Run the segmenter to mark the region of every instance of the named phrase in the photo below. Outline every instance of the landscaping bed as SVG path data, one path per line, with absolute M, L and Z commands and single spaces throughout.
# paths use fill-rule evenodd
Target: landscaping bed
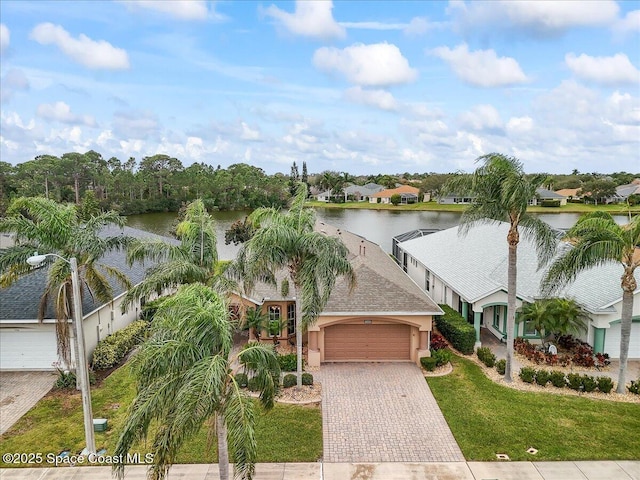
M 507 454 L 511 460 L 525 461 L 544 460 L 628 460 L 640 458 L 640 415 L 640 404 L 608 401 L 611 395 L 598 394 L 603 401 L 596 401 L 576 392 L 567 396 L 569 390 L 527 385 L 526 389 L 534 388 L 538 391 L 520 391 L 516 388 L 507 388 L 498 377 L 495 382 L 487 377 L 479 365 L 470 360 L 455 356 L 452 361 L 455 370 L 447 376 L 426 378 L 428 383 L 466 459 L 472 461 L 487 461 L 496 460 L 496 454 Z M 526 452 L 531 446 L 539 451 L 535 456 Z M 559 395 L 548 395 L 555 390 L 564 394 Z M 519 380 L 514 379 L 512 386 L 518 385 Z M 495 369 L 486 369 L 496 374 Z

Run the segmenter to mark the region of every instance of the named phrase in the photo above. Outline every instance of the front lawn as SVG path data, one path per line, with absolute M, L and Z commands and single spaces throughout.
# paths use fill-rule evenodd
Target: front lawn
M 640 405 L 542 393 L 523 392 L 499 385 L 488 379 L 477 365 L 466 359 L 453 357 L 454 371 L 449 375 L 441 377 L 429 377 L 427 381 L 466 459 L 470 461 L 483 461 L 496 460 L 496 453 L 506 453 L 513 460 L 636 460 L 640 458 Z M 539 450 L 536 456 L 525 452 L 530 446 Z
M 0 452 L 24 452 L 59 453 L 65 449 L 77 454 L 84 446 L 83 416 L 80 393 L 65 393 L 52 393 L 44 398 L 6 433 L 0 437 Z M 269 413 L 259 412 L 256 428 L 258 451 L 258 462 L 314 462 L 322 456 L 322 425 L 321 410 L 317 407 L 309 407 L 277 404 Z M 127 409 L 135 396 L 135 389 L 126 365 L 113 373 L 98 387 L 92 389 L 92 402 L 94 418 L 107 418 L 109 427 L 106 433 L 95 432 L 97 450 L 106 448 L 108 454 L 113 453 L 120 429 L 124 422 Z M 215 438 L 208 448 L 207 432 L 204 428 L 198 436 L 190 440 L 183 448 L 177 463 L 215 463 L 217 458 Z M 147 453 L 148 449 L 142 446 L 137 451 Z M 0 467 L 8 467 L 3 462 Z

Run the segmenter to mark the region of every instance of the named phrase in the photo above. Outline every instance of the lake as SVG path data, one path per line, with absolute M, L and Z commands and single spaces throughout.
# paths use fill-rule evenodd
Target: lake
M 353 209 L 322 209 L 315 209 L 319 220 L 362 236 L 379 245 L 387 252 L 391 253 L 391 239 L 395 236 L 405 232 L 419 228 L 446 229 L 457 225 L 461 214 L 452 212 L 418 211 L 400 211 Z M 152 213 L 128 216 L 127 226 L 137 228 L 162 235 L 167 235 L 176 217 L 176 213 Z M 245 218 L 249 211 L 225 211 L 211 213 L 217 222 L 218 250 L 220 259 L 230 259 L 234 258 L 240 246 L 224 245 L 224 233 L 234 221 Z M 576 213 L 560 213 L 558 214 L 537 214 L 540 218 L 552 226 L 558 228 L 570 228 L 576 222 L 580 215 Z M 618 223 L 625 223 L 629 220 L 623 215 L 614 217 Z

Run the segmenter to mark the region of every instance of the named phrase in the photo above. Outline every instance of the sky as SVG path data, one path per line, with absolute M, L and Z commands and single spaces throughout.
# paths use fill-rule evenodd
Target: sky
M 268 173 L 289 173 L 291 164 L 306 162 L 309 173 L 331 170 L 359 174 L 473 171 L 478 157 L 494 151 L 519 158 L 526 172 L 640 172 L 640 1 L 374 1 L 152 1 L 0 1 L 0 159 L 15 165 L 40 155 L 97 150 L 104 158 L 137 159 L 160 153 L 179 158 L 185 166 L 198 162 L 224 167 L 241 162 L 261 167 Z

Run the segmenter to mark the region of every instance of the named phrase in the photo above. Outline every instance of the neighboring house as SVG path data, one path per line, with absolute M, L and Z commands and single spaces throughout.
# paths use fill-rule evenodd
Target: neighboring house
M 565 188 L 567 189 L 562 189 L 555 191 L 555 193 L 564 197 L 569 200 L 578 200 L 582 198 L 582 197 L 578 192 L 582 191 L 581 190 L 580 188 Z
M 460 236 L 456 227 L 397 243 L 396 259 L 405 270 L 437 303 L 445 303 L 460 312 L 476 329 L 476 339 L 479 346 L 481 325 L 498 338 L 503 338 L 506 333 L 507 303 L 507 263 L 508 249 L 506 239 L 509 226 L 506 222 L 498 225 L 485 225 L 472 228 L 466 236 Z M 622 291 L 620 286 L 621 264 L 610 263 L 580 274 L 575 281 L 561 292 L 560 296 L 574 299 L 586 309 L 590 317 L 586 332 L 580 336 L 594 347 L 595 352 L 606 352 L 613 358 L 619 357 L 620 323 L 622 300 Z M 537 256 L 533 244 L 521 236 L 518 252 L 518 273 L 517 304 L 519 308 L 523 301 L 532 302 L 540 297 L 540 282 L 544 272 L 537 269 Z M 629 358 L 640 359 L 640 287 L 635 293 L 635 297 Z M 516 324 L 515 335 L 534 340 L 539 338 L 538 333 L 527 323 Z M 636 278 L 640 285 L 640 271 L 636 271 Z M 566 244 L 561 248 L 571 248 Z
M 379 246 L 359 236 L 318 221 L 315 229 L 324 234 L 341 238 L 349 250 L 349 258 L 357 278 L 357 286 L 350 294 L 343 279 L 338 280 L 325 308 L 304 338 L 308 353 L 308 365 L 317 366 L 325 362 L 354 361 L 410 361 L 418 363 L 420 358 L 429 355 L 433 316 L 443 313 L 437 304 L 411 280 Z M 258 307 L 272 319 L 285 319 L 282 331 L 276 336 L 280 340 L 293 342 L 295 333 L 295 300 L 291 292 L 283 296 L 281 289 L 259 283 L 249 295 L 235 295 L 231 306 L 241 311 L 242 307 Z M 272 332 L 264 331 L 261 338 L 265 340 L 273 339 Z M 281 271 L 280 280 L 286 276 Z
M 547 201 L 559 201 L 561 206 L 566 205 L 567 201 L 567 197 L 547 189 L 541 188 L 536 188 L 536 197 L 529 200 L 529 205 L 533 206 L 542 204 L 542 202 Z
M 440 196 L 437 200 L 439 204 L 469 204 L 473 202 L 473 197 L 469 196 L 460 195 L 454 194 L 447 194 L 449 195 Z
M 0 370 L 54 370 L 53 364 L 58 361 L 56 334 L 56 317 L 52 302 L 49 304 L 43 322 L 38 321 L 38 312 L 39 302 L 46 285 L 47 266 L 38 268 L 31 274 L 21 278 L 8 288 L 0 288 Z M 98 342 L 114 332 L 128 325 L 139 316 L 140 304 L 132 304 L 127 313 L 122 314 L 120 308 L 125 292 L 119 284 L 108 277 L 114 290 L 114 297 L 112 301 L 105 304 L 96 303 L 86 289 L 83 292 L 83 305 L 84 329 L 87 357 L 89 361 Z M 133 286 L 143 280 L 146 269 L 154 264 L 147 261 L 144 266 L 139 264 L 129 267 L 126 262 L 126 254 L 122 251 L 112 251 L 103 257 L 100 262 L 115 268 L 126 274 Z M 178 241 L 126 226 L 122 229 L 110 226 L 104 229 L 104 234 L 112 236 L 119 233 L 139 238 L 156 238 L 171 242 Z
M 624 202 L 629 196 L 634 195 L 640 195 L 640 179 L 635 179 L 632 183 L 616 187 L 616 193 L 617 201 L 621 201 Z
M 386 189 L 372 195 L 368 198 L 370 203 L 378 203 L 378 199 L 380 199 L 380 203 L 384 203 L 388 204 L 391 203 L 391 197 L 396 194 L 399 194 L 401 198 L 401 204 L 417 203 L 419 199 L 419 190 L 418 188 L 406 185 L 403 185 L 393 189 Z
M 344 196 L 348 199 L 352 199 L 355 201 L 366 201 L 374 194 L 384 190 L 384 187 L 373 183 L 368 183 L 364 185 L 350 185 L 344 188 L 342 194 L 338 195 L 333 194 L 331 189 L 317 194 L 317 201 L 328 202 L 333 198 L 339 196 Z

